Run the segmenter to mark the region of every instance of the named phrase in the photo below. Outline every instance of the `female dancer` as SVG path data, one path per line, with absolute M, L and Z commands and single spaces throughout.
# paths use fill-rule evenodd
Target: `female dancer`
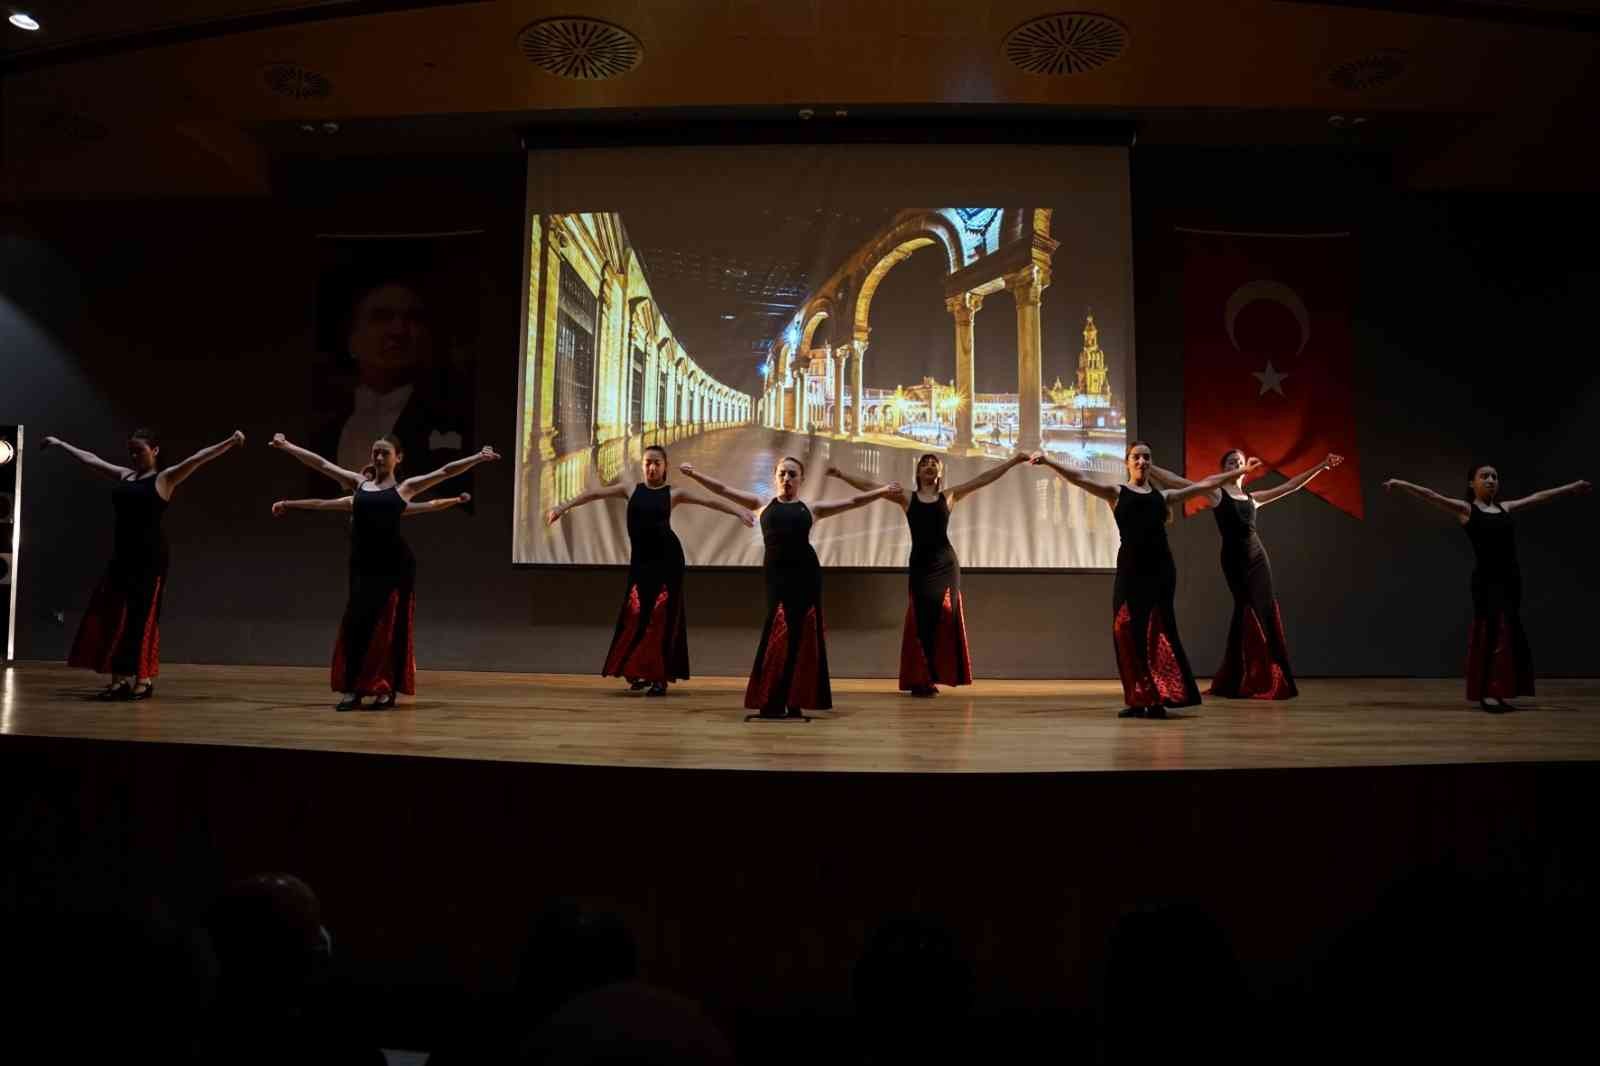
M 667 482 L 668 456 L 664 447 L 655 444 L 644 449 L 642 462 L 644 482 L 614 485 L 586 492 L 547 512 L 547 523 L 553 525 L 574 508 L 601 499 L 627 500 L 626 522 L 631 546 L 628 586 L 601 676 L 625 676 L 632 690 L 647 689 L 647 697 L 665 696 L 669 682 L 690 678 L 683 587 L 685 560 L 682 545 L 670 526 L 673 508 L 687 503 L 727 513 L 752 528 L 756 521 L 750 511 L 672 487 Z
M 111 683 L 96 697 L 105 700 L 146 700 L 154 695 L 153 681 L 159 672 L 159 622 L 169 560 L 169 547 L 160 523 L 176 488 L 202 466 L 243 443 L 244 435 L 237 431 L 223 441 L 203 449 L 174 466 L 158 470 L 160 444 L 152 431 L 140 428 L 131 434 L 127 444 L 130 465 L 124 468 L 53 437 L 44 437 L 43 448 L 57 447 L 95 471 L 118 481 L 112 497 L 115 516 L 113 557 L 84 614 L 68 658 L 68 665 L 111 674 Z
M 1222 541 L 1221 567 L 1235 602 L 1225 654 L 1207 694 L 1225 697 L 1276 700 L 1295 698 L 1297 689 L 1289 662 L 1281 613 L 1273 592 L 1270 561 L 1255 527 L 1259 508 L 1298 491 L 1319 474 L 1342 463 L 1342 456 L 1330 453 L 1323 461 L 1276 487 L 1247 493 L 1243 487 L 1246 457 L 1237 449 L 1224 453 L 1220 469 L 1237 475 L 1221 488 L 1207 494 Z M 1160 467 L 1151 467 L 1150 478 L 1157 486 L 1182 488 L 1191 482 Z
M 842 501 L 825 501 L 809 506 L 798 498 L 805 473 L 804 463 L 793 457 L 783 457 L 774 468 L 774 494 L 764 505 L 757 495 L 732 488 L 684 463 L 679 470 L 714 492 L 749 510 L 759 510 L 765 550 L 763 563 L 768 611 L 745 697 L 745 708 L 758 711 L 761 718 L 801 718 L 803 709 L 830 709 L 832 705 L 821 602 L 821 567 L 809 539 L 812 523 L 903 491 L 897 481 Z
M 1113 640 L 1127 707 L 1118 714 L 1124 718 L 1166 718 L 1166 709 L 1200 704 L 1200 695 L 1178 633 L 1173 603 L 1176 589 L 1176 569 L 1165 531 L 1171 504 L 1218 488 L 1238 475 L 1225 470 L 1182 488 L 1161 490 L 1150 484 L 1151 448 L 1144 441 L 1131 442 L 1125 455 L 1127 482 L 1113 485 L 1059 463 L 1039 451 L 1030 458 L 1034 464 L 1047 466 L 1069 482 L 1105 500 L 1112 507 L 1121 538 L 1113 596 Z M 1247 460 L 1246 473 L 1259 467 L 1259 460 Z
M 1521 579 L 1511 514 L 1570 495 L 1588 494 L 1592 483 L 1581 480 L 1512 500 L 1500 501 L 1498 473 L 1494 466 L 1482 464 L 1469 468 L 1469 490 L 1465 499 L 1449 498 L 1430 489 L 1395 478 L 1382 483 L 1386 491 L 1399 489 L 1453 515 L 1464 529 L 1472 545 L 1476 562 L 1471 581 L 1474 619 L 1470 636 L 1466 674 L 1466 697 L 1491 714 L 1516 710 L 1507 698 L 1534 695 L 1534 673 L 1529 646 L 1520 619 Z
M 928 452 L 917 459 L 915 492 L 884 497 L 902 506 L 913 538 L 909 559 L 909 602 L 904 624 L 898 687 L 918 697 L 935 697 L 938 683 L 954 686 L 971 684 L 972 674 L 964 620 L 959 558 L 947 535 L 950 513 L 960 500 L 993 482 L 1018 465 L 1028 462 L 1029 456 L 1018 454 L 954 488 L 944 489 L 944 463 L 940 457 Z M 874 491 L 882 486 L 830 466 L 826 472 L 860 491 Z
M 399 481 L 396 474 L 404 455 L 393 441 L 382 437 L 372 444 L 370 465 L 361 473 L 345 470 L 306 450 L 293 445 L 278 433 L 271 444 L 346 486 L 351 495 L 329 500 L 306 499 L 279 501 L 271 505 L 274 517 L 291 510 L 351 511 L 352 546 L 348 600 L 333 653 L 330 686 L 343 695 L 335 710 L 348 711 L 361 707 L 361 698 L 372 696 L 371 710 L 393 708 L 397 693 L 415 694 L 413 635 L 415 559 L 397 527 L 412 498 L 480 463 L 501 458 L 490 446 L 427 474 Z M 429 502 L 433 511 L 464 500 L 460 498 Z

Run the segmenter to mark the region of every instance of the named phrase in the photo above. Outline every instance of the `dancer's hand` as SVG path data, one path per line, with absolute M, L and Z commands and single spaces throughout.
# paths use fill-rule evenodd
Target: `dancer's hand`
M 1576 483 L 1575 492 L 1581 495 L 1586 495 L 1592 492 L 1592 483 L 1586 480 L 1581 480 Z
M 565 512 L 564 508 L 558 507 L 552 507 L 547 511 L 546 516 L 547 525 L 552 526 L 557 523 L 561 519 Z
M 235 430 L 230 439 L 231 446 L 236 448 L 245 444 L 245 435 L 240 430 Z
M 880 491 L 882 496 L 892 496 L 903 495 L 903 485 L 898 481 L 892 481 L 885 484 Z
M 1043 464 L 1046 458 L 1044 451 L 1035 451 L 1027 457 L 1030 464 L 1035 466 Z
M 755 528 L 757 521 L 755 514 L 747 510 L 742 510 L 738 515 L 739 520 L 747 528 Z
M 831 477 L 843 480 L 843 476 L 842 471 L 835 465 L 830 465 L 826 467 L 825 477 Z
M 42 438 L 40 445 L 41 450 L 57 446 L 61 443 L 59 439 L 53 436 L 46 436 Z
M 284 501 L 276 501 L 271 506 L 271 515 L 276 518 L 282 517 L 287 513 L 287 508 Z
M 1263 466 L 1262 460 L 1256 457 L 1249 457 L 1246 461 L 1243 470 L 1246 474 L 1254 473 Z
M 1325 468 L 1331 469 L 1341 464 L 1344 460 L 1343 456 L 1330 452 L 1324 461 Z
M 280 432 L 274 434 L 272 438 L 267 445 L 276 449 L 280 449 L 288 446 L 288 442 L 286 436 Z
M 466 504 L 470 503 L 472 498 L 470 493 L 461 493 L 456 499 L 458 504 Z
M 1397 486 L 1397 479 L 1390 479 L 1382 482 L 1381 486 L 1385 492 L 1391 491 Z
M 1019 452 L 1011 456 L 1007 461 L 1007 466 L 1014 466 L 1026 463 L 1031 463 L 1034 461 L 1032 456 L 1028 454 Z
M 692 476 L 694 473 L 694 467 L 689 463 L 684 463 L 680 465 L 680 472 L 688 476 Z
M 502 456 L 491 446 L 486 445 L 477 454 L 477 458 L 481 461 L 498 461 Z

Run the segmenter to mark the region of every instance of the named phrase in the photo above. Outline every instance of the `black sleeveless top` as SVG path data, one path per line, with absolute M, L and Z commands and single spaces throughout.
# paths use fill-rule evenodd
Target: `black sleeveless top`
M 156 489 L 157 473 L 144 477 L 120 480 L 114 488 L 112 499 L 115 517 L 114 538 L 114 557 L 121 563 L 144 564 L 165 562 L 168 546 L 161 524 L 169 502 L 162 498 Z
M 912 541 L 910 563 L 912 567 L 939 562 L 955 551 L 948 538 L 948 529 L 950 514 L 942 495 L 932 503 L 925 503 L 914 492 L 910 498 L 905 514 L 910 528 Z
M 1223 491 L 1220 501 L 1212 510 L 1224 547 L 1246 546 L 1258 536 L 1256 524 L 1258 505 L 1252 498 L 1236 499 Z
M 1470 514 L 1464 528 L 1475 554 L 1476 566 L 1474 576 L 1482 580 L 1497 581 L 1513 580 L 1521 575 L 1517 557 L 1512 516 L 1503 509 L 1495 512 L 1484 511 L 1475 504 L 1470 504 Z
M 399 532 L 399 524 L 407 505 L 395 486 L 377 490 L 368 490 L 358 486 L 353 493 L 351 534 L 352 540 L 352 566 L 361 571 L 372 573 L 390 573 L 407 568 L 413 562 L 410 550 Z
M 641 481 L 634 488 L 628 499 L 626 514 L 626 524 L 633 556 L 639 559 L 658 559 L 671 554 L 671 545 L 677 540 L 670 527 L 671 511 L 671 492 L 669 484 L 653 489 Z
M 1162 494 L 1157 489 L 1142 493 L 1121 484 L 1114 512 L 1121 541 L 1119 560 L 1125 552 L 1137 558 L 1171 556 L 1166 532 L 1167 504 Z
M 762 511 L 760 522 L 765 548 L 764 564 L 780 566 L 819 565 L 817 557 L 809 539 L 813 518 L 808 506 L 801 501 L 785 502 L 774 498 Z

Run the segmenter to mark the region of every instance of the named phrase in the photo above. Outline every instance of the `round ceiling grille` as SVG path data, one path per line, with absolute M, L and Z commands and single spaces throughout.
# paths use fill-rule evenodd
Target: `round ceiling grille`
M 1357 58 L 1338 65 L 1328 73 L 1328 82 L 1345 91 L 1358 92 L 1389 84 L 1399 79 L 1408 70 L 1408 56 L 1404 51 L 1386 50 Z
M 292 99 L 317 99 L 329 96 L 332 88 L 331 82 L 326 76 L 294 64 L 271 64 L 262 70 L 263 85 L 273 94 Z
M 1085 12 L 1063 12 L 1035 18 L 1013 29 L 1004 39 L 1003 48 L 1008 59 L 1016 66 L 1029 73 L 1053 76 L 1073 75 L 1096 69 L 1120 57 L 1126 49 L 1129 34 L 1125 26 L 1108 16 Z
M 618 77 L 633 71 L 643 59 L 643 45 L 636 36 L 621 27 L 597 19 L 562 17 L 542 20 L 526 26 L 518 35 L 518 47 L 531 63 L 550 74 L 576 80 L 600 80 Z

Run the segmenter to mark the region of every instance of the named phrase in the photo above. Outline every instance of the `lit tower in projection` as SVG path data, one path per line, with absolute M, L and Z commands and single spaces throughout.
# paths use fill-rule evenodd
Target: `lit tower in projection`
M 1091 310 L 1087 315 L 1083 335 L 1084 346 L 1079 352 L 1075 386 L 1075 404 L 1079 407 L 1113 407 L 1113 397 L 1104 353 L 1098 342 L 1098 332 Z

